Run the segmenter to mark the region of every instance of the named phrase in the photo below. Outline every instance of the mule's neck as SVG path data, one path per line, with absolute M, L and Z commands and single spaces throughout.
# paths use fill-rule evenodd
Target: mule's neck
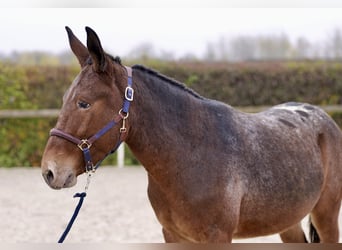
M 200 130 L 205 130 L 205 123 L 201 124 L 196 124 L 196 129 L 191 125 L 203 116 L 205 111 L 201 107 L 204 99 L 184 86 L 167 78 L 140 66 L 133 68 L 133 75 L 135 92 L 134 101 L 131 107 L 129 121 L 129 133 L 126 142 L 134 154 L 149 172 L 158 171 L 159 168 L 171 168 L 174 166 L 178 166 L 185 156 L 183 152 L 190 152 L 193 147 L 202 140 L 204 135 Z M 188 139 L 191 138 L 191 143 Z

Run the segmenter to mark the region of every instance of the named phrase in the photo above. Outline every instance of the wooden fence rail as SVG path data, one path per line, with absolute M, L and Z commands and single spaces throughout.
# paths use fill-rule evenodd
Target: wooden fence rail
M 0 110 L 0 119 L 17 118 L 52 118 L 57 117 L 59 113 L 59 109 L 42 109 L 38 110 Z M 267 109 L 271 107 L 272 106 L 245 106 L 243 107 L 235 107 L 239 110 L 246 112 L 254 113 L 262 111 Z M 327 105 L 325 106 L 319 106 L 322 108 L 326 111 L 329 112 L 342 112 L 342 105 Z
M 56 118 L 59 113 L 59 109 L 43 109 L 39 110 L 0 110 L 0 119 L 10 119 L 31 118 Z M 270 106 L 248 106 L 244 107 L 235 107 L 244 112 L 256 113 L 270 108 Z M 125 152 L 124 151 L 124 143 L 118 149 L 117 154 L 118 152 L 117 159 L 117 167 L 123 167 L 124 165 Z M 326 106 L 321 106 L 325 111 L 330 112 L 342 112 L 342 105 L 330 105 Z
M 0 110 L 0 118 L 52 118 L 57 117 L 59 113 L 59 109 L 41 109 L 39 110 Z
M 0 119 L 11 119 L 30 118 L 55 118 L 59 115 L 59 110 L 57 109 L 42 109 L 40 110 L 0 110 Z M 117 151 L 117 166 L 120 168 L 124 167 L 125 152 L 124 145 L 125 144 L 121 144 Z

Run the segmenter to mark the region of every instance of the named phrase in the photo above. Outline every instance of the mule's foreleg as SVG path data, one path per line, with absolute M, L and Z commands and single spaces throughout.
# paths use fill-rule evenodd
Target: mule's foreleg
M 168 229 L 163 228 L 162 231 L 164 238 L 165 242 L 168 243 L 175 243 L 183 241 L 181 239 L 181 238 L 167 230 Z
M 162 230 L 165 242 L 168 243 L 179 243 L 190 242 L 197 243 L 201 242 L 206 243 L 231 243 L 232 241 L 232 236 L 230 233 L 229 235 L 225 232 L 220 232 L 213 235 L 207 239 L 202 239 L 198 241 L 198 240 L 193 239 L 189 238 L 185 238 L 181 236 L 174 232 L 168 231 L 167 229 L 163 228 Z
M 298 223 L 293 226 L 285 231 L 281 233 L 280 232 L 280 237 L 284 243 L 307 243 L 307 240 L 301 226 L 301 223 Z

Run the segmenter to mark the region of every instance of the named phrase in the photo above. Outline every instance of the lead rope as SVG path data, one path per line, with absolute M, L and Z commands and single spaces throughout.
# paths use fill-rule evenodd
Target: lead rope
M 124 122 L 126 118 L 127 120 L 128 115 L 124 117 L 122 126 L 120 129 L 120 136 L 118 141 L 114 148 L 105 156 L 103 160 L 99 161 L 94 168 L 90 168 L 92 169 L 91 171 L 87 171 L 87 177 L 86 184 L 84 190 L 85 191 L 81 193 L 77 193 L 72 197 L 75 198 L 79 198 L 79 200 L 74 212 L 65 230 L 62 235 L 58 241 L 58 243 L 63 243 L 65 239 L 72 227 L 74 222 L 76 219 L 81 208 L 83 204 L 84 198 L 86 197 L 88 189 L 90 184 L 91 178 L 92 176 L 105 158 L 116 151 L 122 142 L 122 134 L 126 132 L 125 122 Z
M 74 198 L 79 198 L 79 200 L 74 212 L 65 230 L 58 241 L 58 243 L 63 243 L 65 239 L 73 225 L 73 224 L 76 219 L 81 208 L 85 197 L 86 197 L 90 182 L 92 174 L 92 172 L 88 172 L 88 174 L 87 179 L 85 187 L 84 192 L 80 193 L 76 193 L 73 197 Z
M 62 235 L 58 241 L 58 243 L 63 243 L 65 239 L 73 225 L 73 224 L 76 219 L 81 208 L 83 204 L 84 198 L 86 197 L 87 193 L 90 183 L 92 175 L 100 165 L 105 158 L 116 151 L 122 142 L 122 138 L 121 137 L 122 133 L 126 132 L 127 131 L 122 131 L 125 125 L 123 122 L 123 126 L 119 129 L 121 130 L 119 139 L 116 145 L 111 152 L 107 154 L 104 159 L 98 162 L 93 170 L 89 171 L 87 171 L 87 177 L 86 184 L 84 190 L 85 191 L 81 193 L 77 193 L 72 197 L 75 198 L 79 198 L 79 201 L 71 218 L 65 230 Z

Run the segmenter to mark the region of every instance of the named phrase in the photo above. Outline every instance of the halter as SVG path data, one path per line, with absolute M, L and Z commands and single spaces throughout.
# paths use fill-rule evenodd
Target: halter
M 85 164 L 85 168 L 87 173 L 91 172 L 95 172 L 103 160 L 109 155 L 115 152 L 123 140 L 122 141 L 121 135 L 127 131 L 125 124 L 125 122 L 129 115 L 129 110 L 130 104 L 133 100 L 134 93 L 134 89 L 132 87 L 133 83 L 132 78 L 132 68 L 124 66 L 127 72 L 127 85 L 124 96 L 123 106 L 110 122 L 101 129 L 94 135 L 86 139 L 80 139 L 73 136 L 61 130 L 54 128 L 50 131 L 50 136 L 55 136 L 60 137 L 69 141 L 77 145 L 77 146 L 83 153 Z M 94 166 L 91 155 L 90 150 L 91 147 L 94 142 L 119 123 L 122 119 L 122 126 L 120 129 L 120 135 L 117 143 L 111 151 L 101 160 Z

